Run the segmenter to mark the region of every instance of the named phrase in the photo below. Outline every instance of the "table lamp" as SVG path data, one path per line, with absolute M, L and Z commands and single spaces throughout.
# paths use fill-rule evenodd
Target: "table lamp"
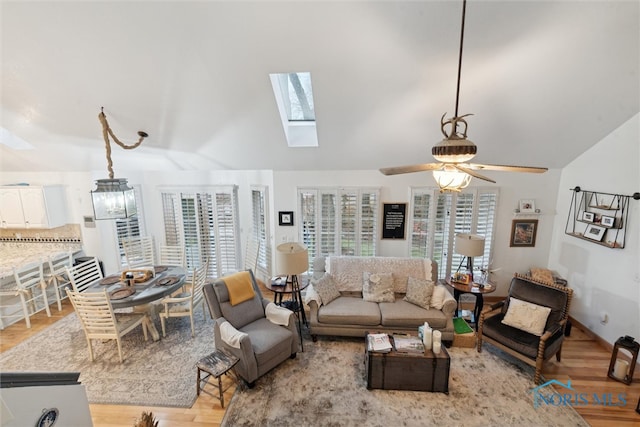
M 461 261 L 457 271 L 459 271 L 466 257 L 467 263 L 467 270 L 470 275 L 472 284 L 473 282 L 473 257 L 483 255 L 484 251 L 485 238 L 483 236 L 465 233 L 457 233 L 455 240 L 455 252 L 464 256 Z

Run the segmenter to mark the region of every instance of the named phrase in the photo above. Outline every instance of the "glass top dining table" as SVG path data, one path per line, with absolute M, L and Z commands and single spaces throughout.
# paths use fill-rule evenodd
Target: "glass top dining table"
M 153 321 L 157 316 L 151 303 L 159 300 L 171 294 L 181 287 L 182 287 L 186 279 L 186 274 L 185 269 L 179 266 L 162 266 L 153 266 L 154 276 L 143 282 L 135 283 L 132 292 L 121 277 L 121 273 L 119 273 L 107 276 L 97 281 L 88 287 L 84 292 L 92 292 L 106 290 L 113 308 L 118 309 L 133 307 L 135 311 L 147 311 L 151 318 L 150 332 L 155 341 L 159 340 L 159 335 Z M 147 268 L 138 268 L 134 270 L 143 270 Z M 128 292 L 121 292 L 124 290 L 128 290 Z M 134 293 L 127 295 L 130 292 Z

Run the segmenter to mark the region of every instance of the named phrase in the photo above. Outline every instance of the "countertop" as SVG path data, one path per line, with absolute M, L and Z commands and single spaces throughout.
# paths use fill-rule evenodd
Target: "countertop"
M 68 243 L 58 242 L 36 243 L 8 242 L 0 242 L 0 280 L 5 283 L 5 279 L 13 275 L 13 267 L 17 268 L 35 261 L 41 261 L 46 262 L 49 256 L 62 252 L 69 252 L 77 253 L 82 251 L 82 245 L 78 243 Z

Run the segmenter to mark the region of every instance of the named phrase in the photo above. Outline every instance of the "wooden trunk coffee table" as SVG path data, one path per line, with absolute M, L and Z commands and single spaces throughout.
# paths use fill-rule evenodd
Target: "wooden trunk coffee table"
M 365 335 L 365 366 L 367 385 L 367 389 L 404 390 L 438 392 L 448 393 L 448 387 L 450 364 L 450 357 L 444 345 L 439 354 L 435 354 L 431 350 L 427 350 L 423 353 L 400 352 L 393 350 L 387 353 L 368 351 L 367 340 Z

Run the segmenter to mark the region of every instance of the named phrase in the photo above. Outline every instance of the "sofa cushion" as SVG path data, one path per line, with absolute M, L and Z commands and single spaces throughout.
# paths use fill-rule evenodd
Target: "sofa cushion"
M 395 301 L 393 286 L 393 278 L 392 273 L 377 273 L 363 272 L 363 300 L 371 302 L 391 302 Z
M 425 309 L 429 309 L 434 286 L 433 282 L 430 280 L 408 277 L 407 290 L 404 300 L 408 302 L 419 306 Z
M 320 279 L 312 281 L 313 287 L 317 293 L 321 300 L 322 304 L 326 305 L 330 303 L 337 298 L 340 297 L 340 293 L 335 285 L 332 277 L 329 273 L 325 273 Z
M 380 324 L 381 318 L 378 303 L 369 302 L 359 298 L 347 297 L 341 296 L 328 305 L 321 306 L 318 310 L 318 322 L 327 324 L 350 325 L 374 326 Z
M 530 333 L 537 336 L 541 336 L 544 331 L 547 319 L 551 310 L 550 308 L 534 304 L 511 297 L 509 302 L 509 306 L 502 323 Z
M 381 316 L 381 325 L 387 327 L 417 327 L 424 324 L 424 322 L 428 322 L 431 327 L 437 329 L 446 329 L 448 317 L 440 310 L 432 309 L 426 309 L 398 298 L 394 303 L 378 303 Z

